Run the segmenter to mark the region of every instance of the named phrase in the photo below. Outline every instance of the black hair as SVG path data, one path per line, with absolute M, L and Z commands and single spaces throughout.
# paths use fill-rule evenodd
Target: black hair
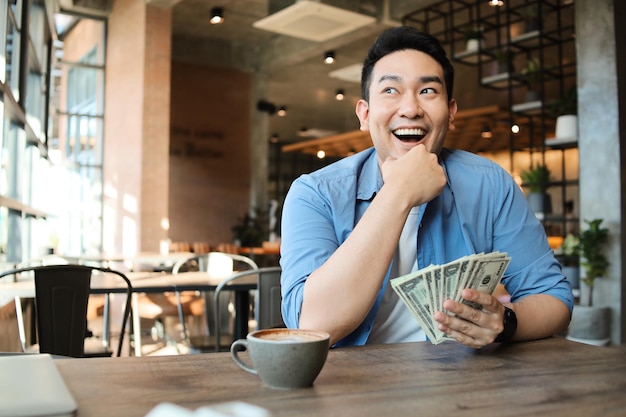
M 363 65 L 361 79 L 361 93 L 364 100 L 369 101 L 369 89 L 371 82 L 371 77 L 374 65 L 383 57 L 397 51 L 411 49 L 420 51 L 427 54 L 440 64 L 443 70 L 444 80 L 449 101 L 452 97 L 454 76 L 454 69 L 447 56 L 445 51 L 438 40 L 434 37 L 428 34 L 418 31 L 416 28 L 408 26 L 401 26 L 388 29 L 381 34 L 370 48 Z

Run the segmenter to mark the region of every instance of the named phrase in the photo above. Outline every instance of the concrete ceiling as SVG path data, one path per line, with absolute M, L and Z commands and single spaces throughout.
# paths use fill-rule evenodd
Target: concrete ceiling
M 389 27 L 400 24 L 402 16 L 434 1 L 383 1 L 379 0 L 325 1 L 323 3 L 377 18 L 375 23 L 324 42 L 315 42 L 278 34 L 255 28 L 253 24 L 269 15 L 271 9 L 294 1 L 240 0 L 229 1 L 183 0 L 173 7 L 174 59 L 187 60 L 198 60 L 198 50 L 206 51 L 211 44 L 213 53 L 221 50 L 219 64 L 257 73 L 260 84 L 261 98 L 279 107 L 286 106 L 287 116 L 272 115 L 269 122 L 270 128 L 269 136 L 276 134 L 281 142 L 294 142 L 358 129 L 358 122 L 354 110 L 356 102 L 360 97 L 360 83 L 329 77 L 330 72 L 350 66 L 361 64 L 368 48 L 380 32 Z M 220 26 L 207 24 L 212 7 L 223 7 L 225 20 Z M 336 60 L 331 66 L 323 63 L 324 52 L 331 50 L 335 52 Z M 335 99 L 335 92 L 339 89 L 345 90 L 345 97 L 342 102 Z M 305 135 L 300 131 L 306 127 Z

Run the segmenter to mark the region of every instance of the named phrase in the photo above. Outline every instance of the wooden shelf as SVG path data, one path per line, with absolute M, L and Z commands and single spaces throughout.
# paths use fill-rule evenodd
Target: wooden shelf
M 509 86 L 514 87 L 523 85 L 520 80 L 512 76 L 512 73 L 506 72 L 484 77 L 481 80 L 481 84 L 485 86 L 489 86 L 497 88 L 508 88 Z
M 454 54 L 454 59 L 460 62 L 472 65 L 475 65 L 480 63 L 485 62 L 491 59 L 489 55 L 479 50 L 480 51 L 464 51 Z
M 542 106 L 542 100 L 537 100 L 533 101 L 515 104 L 512 107 L 512 112 L 517 113 L 536 114 L 540 114 Z

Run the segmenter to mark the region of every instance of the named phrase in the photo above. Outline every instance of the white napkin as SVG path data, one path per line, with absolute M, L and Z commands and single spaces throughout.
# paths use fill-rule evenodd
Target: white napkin
M 260 407 L 240 401 L 234 401 L 215 404 L 210 406 L 204 406 L 193 411 L 172 403 L 161 403 L 154 407 L 145 417 L 269 417 L 270 413 L 266 410 Z

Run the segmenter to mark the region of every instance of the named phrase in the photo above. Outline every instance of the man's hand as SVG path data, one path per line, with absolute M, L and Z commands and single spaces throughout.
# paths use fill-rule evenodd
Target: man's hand
M 461 303 L 448 299 L 443 304 L 444 309 L 456 315 L 456 317 L 440 311 L 435 312 L 434 318 L 438 323 L 438 328 L 449 336 L 453 338 L 467 346 L 474 348 L 480 348 L 493 342 L 503 329 L 503 317 L 505 310 L 503 304 L 499 302 L 497 298 L 489 294 L 483 293 L 473 289 L 465 288 L 462 293 L 463 299 L 482 305 L 482 309 L 476 309 Z
M 384 183 L 386 188 L 391 188 L 409 199 L 409 203 L 410 207 L 418 206 L 432 200 L 441 193 L 447 181 L 444 170 L 439 163 L 437 155 L 429 152 L 422 143 L 413 148 L 405 154 L 398 158 L 388 158 L 382 163 L 381 170 Z

